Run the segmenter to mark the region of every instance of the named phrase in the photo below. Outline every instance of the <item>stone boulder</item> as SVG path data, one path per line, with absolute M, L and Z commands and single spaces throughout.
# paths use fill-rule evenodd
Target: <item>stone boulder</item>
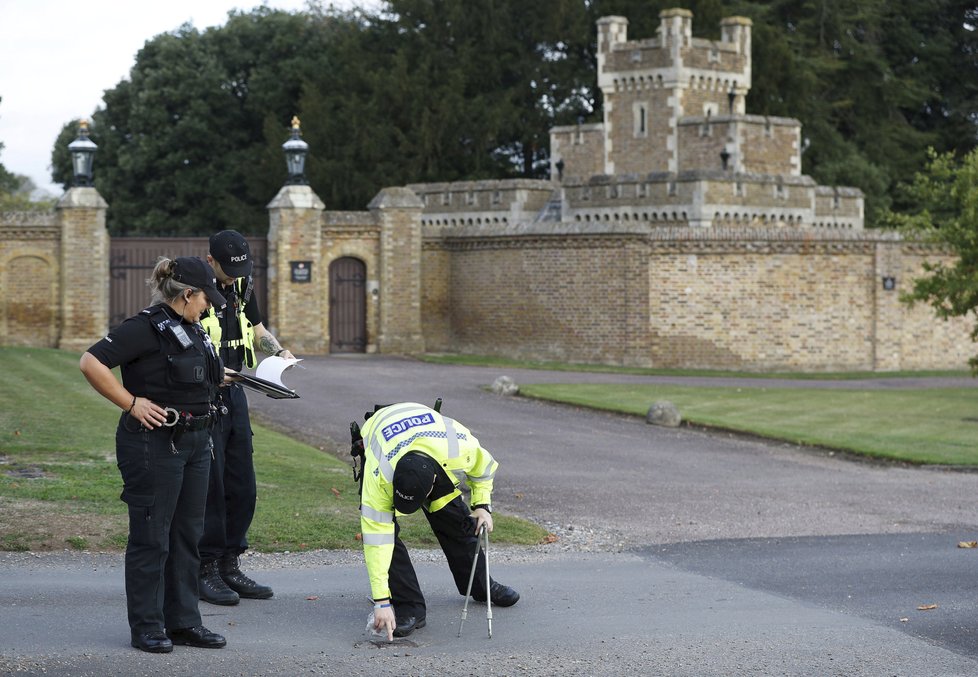
M 668 401 L 657 401 L 651 405 L 647 413 L 646 422 L 650 424 L 668 427 L 679 427 L 682 420 L 679 410 L 674 404 Z
M 512 378 L 504 375 L 497 378 L 493 383 L 491 387 L 492 392 L 500 395 L 511 396 L 519 394 L 519 388 Z

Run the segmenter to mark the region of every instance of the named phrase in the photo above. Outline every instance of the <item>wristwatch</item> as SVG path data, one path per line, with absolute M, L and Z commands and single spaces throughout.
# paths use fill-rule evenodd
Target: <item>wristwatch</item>
M 479 504 L 473 505 L 471 507 L 473 511 L 480 508 L 484 510 L 490 514 L 492 514 L 491 505 L 489 504 Z

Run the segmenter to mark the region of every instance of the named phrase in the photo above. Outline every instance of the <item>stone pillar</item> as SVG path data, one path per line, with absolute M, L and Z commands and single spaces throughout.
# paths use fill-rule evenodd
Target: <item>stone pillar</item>
M 268 296 L 266 314 L 267 325 L 283 346 L 297 356 L 303 354 L 326 354 L 329 346 L 327 305 L 328 283 L 328 271 L 324 269 L 322 261 L 322 214 L 326 206 L 308 185 L 288 185 L 283 187 L 267 207 L 270 214 L 270 226 L 268 234 Z
M 875 243 L 874 269 L 875 277 L 874 281 L 875 313 L 873 331 L 873 370 L 878 371 L 892 371 L 901 369 L 902 357 L 902 348 L 901 344 L 903 324 L 906 309 L 899 300 L 901 288 L 906 289 L 911 280 L 901 280 L 900 275 L 902 268 L 901 241 L 879 241 Z
M 388 354 L 416 354 L 424 351 L 424 340 L 421 321 L 421 251 L 422 241 L 421 218 L 423 204 L 414 192 L 404 187 L 384 188 L 368 206 L 380 227 L 379 282 L 379 316 L 378 352 Z
M 110 285 L 109 258 L 109 236 L 105 224 L 107 204 L 94 187 L 74 187 L 65 193 L 56 206 L 61 231 L 59 289 L 61 313 L 59 349 L 81 353 L 105 335 L 109 328 L 109 289 Z

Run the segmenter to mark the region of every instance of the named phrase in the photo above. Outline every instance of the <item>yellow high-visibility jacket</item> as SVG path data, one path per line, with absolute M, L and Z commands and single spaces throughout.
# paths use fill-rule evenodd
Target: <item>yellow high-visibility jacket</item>
M 394 547 L 394 516 L 392 479 L 398 460 L 409 451 L 423 453 L 435 460 L 450 476 L 462 473 L 471 492 L 471 505 L 490 504 L 493 480 L 498 464 L 465 426 L 421 404 L 408 402 L 396 404 L 380 409 L 368 419 L 361 430 L 365 451 L 363 490 L 361 500 L 361 528 L 366 566 L 367 566 L 373 599 L 389 599 L 388 575 Z M 431 513 L 439 510 L 461 493 L 457 488 L 449 494 L 424 504 L 423 508 Z
M 244 365 L 250 368 L 256 367 L 258 362 L 254 349 L 255 332 L 250 320 L 246 317 L 245 306 L 248 302 L 250 278 L 235 278 L 234 287 L 239 300 L 236 311 L 229 308 L 225 309 L 225 312 L 237 312 L 237 317 L 240 328 L 241 338 L 233 340 L 222 340 L 222 329 L 214 307 L 209 308 L 200 321 L 202 326 L 218 349 L 244 347 Z

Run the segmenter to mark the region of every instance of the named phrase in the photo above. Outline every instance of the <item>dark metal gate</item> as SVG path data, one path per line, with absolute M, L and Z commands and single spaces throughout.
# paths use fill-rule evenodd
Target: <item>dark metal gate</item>
M 198 256 L 205 259 L 208 252 L 209 237 L 159 238 L 113 237 L 110 244 L 110 312 L 109 325 L 114 328 L 127 318 L 137 313 L 150 304 L 150 289 L 146 283 L 152 272 L 159 257 Z M 253 270 L 255 293 L 261 307 L 263 315 L 267 313 L 267 239 L 249 237 L 248 240 L 254 263 Z
M 330 306 L 329 315 L 330 352 L 364 352 L 366 345 L 366 271 L 365 264 L 357 258 L 344 257 L 334 260 L 329 267 L 330 284 L 329 293 Z

